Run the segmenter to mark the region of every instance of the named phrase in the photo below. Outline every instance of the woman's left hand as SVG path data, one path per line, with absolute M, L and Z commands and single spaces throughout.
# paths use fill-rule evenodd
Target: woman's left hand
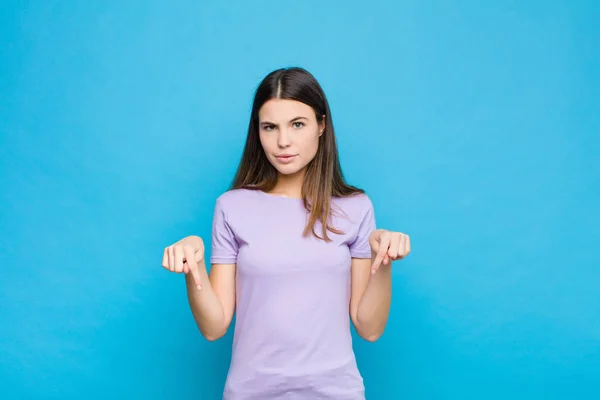
M 377 229 L 371 233 L 369 241 L 374 259 L 371 268 L 371 272 L 375 273 L 382 263 L 386 265 L 393 261 L 400 260 L 407 256 L 410 252 L 410 239 L 408 235 L 400 232 L 394 232 L 383 229 Z

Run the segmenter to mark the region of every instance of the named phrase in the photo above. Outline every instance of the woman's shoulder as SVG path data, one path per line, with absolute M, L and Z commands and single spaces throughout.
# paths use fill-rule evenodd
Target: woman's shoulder
M 334 207 L 339 209 L 346 215 L 359 217 L 371 212 L 373 208 L 373 204 L 368 194 L 364 192 L 360 192 L 342 197 L 335 197 L 331 200 Z
M 332 201 L 341 205 L 353 207 L 360 207 L 358 208 L 368 207 L 372 206 L 372 202 L 370 196 L 365 192 L 358 192 L 352 194 L 341 197 L 333 197 Z
M 217 204 L 224 206 L 229 205 L 234 205 L 242 203 L 247 201 L 251 198 L 256 196 L 256 190 L 249 189 L 243 188 L 237 189 L 231 189 L 221 194 L 217 199 Z

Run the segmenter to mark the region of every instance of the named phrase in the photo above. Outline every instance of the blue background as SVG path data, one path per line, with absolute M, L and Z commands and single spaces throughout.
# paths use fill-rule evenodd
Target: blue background
M 0 7 L 0 399 L 216 399 L 220 397 L 230 357 L 231 332 L 219 342 L 207 343 L 198 333 L 188 308 L 182 277 L 161 269 L 162 248 L 188 234 L 199 234 L 208 240 L 214 201 L 229 186 L 244 143 L 253 90 L 265 74 L 282 66 L 300 65 L 312 71 L 323 85 L 331 103 L 344 170 L 349 181 L 366 189 L 375 203 L 379 226 L 411 234 L 413 254 L 395 265 L 393 310 L 385 337 L 373 344 L 356 339 L 356 352 L 370 399 L 600 399 L 600 160 L 600 6 L 594 1 L 370 1 L 183 1 L 5 2 Z

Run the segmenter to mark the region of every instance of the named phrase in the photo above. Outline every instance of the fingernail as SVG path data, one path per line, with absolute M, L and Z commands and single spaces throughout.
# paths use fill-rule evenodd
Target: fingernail
M 201 289 L 201 285 L 197 284 L 196 287 L 199 292 Z

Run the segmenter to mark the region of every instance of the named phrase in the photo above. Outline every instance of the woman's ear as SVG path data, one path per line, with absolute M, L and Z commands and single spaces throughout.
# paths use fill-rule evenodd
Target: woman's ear
M 324 115 L 323 114 L 321 122 L 319 124 L 319 137 L 322 136 L 325 130 L 326 126 L 326 116 Z

